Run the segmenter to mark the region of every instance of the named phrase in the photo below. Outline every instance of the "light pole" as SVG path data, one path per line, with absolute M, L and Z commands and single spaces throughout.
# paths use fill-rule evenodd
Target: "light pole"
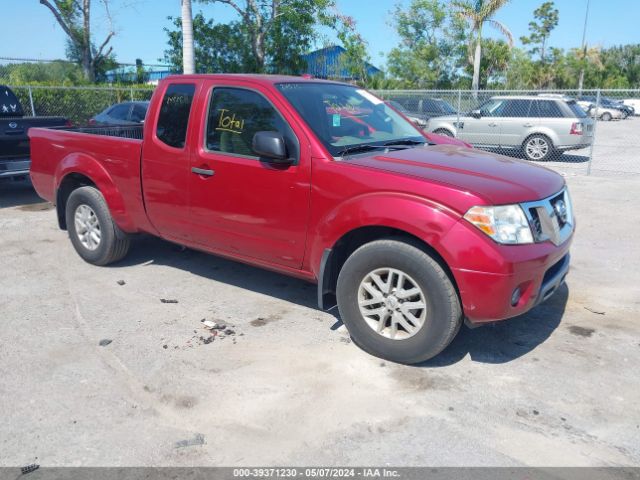
M 582 64 L 579 79 L 579 86 L 578 84 L 579 93 L 582 93 L 584 78 L 586 57 L 587 53 L 586 38 L 586 32 L 588 20 L 589 12 L 590 0 L 587 0 L 587 4 L 585 17 L 583 29 L 582 44 L 581 48 L 583 57 L 582 58 Z

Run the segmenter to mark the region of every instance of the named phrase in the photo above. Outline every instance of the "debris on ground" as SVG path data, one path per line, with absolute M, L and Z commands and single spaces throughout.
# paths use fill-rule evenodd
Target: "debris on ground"
M 347 344 L 351 343 L 351 339 L 348 335 L 347 337 L 341 337 L 340 340 L 342 342 L 346 344 Z
M 218 327 L 217 323 L 209 320 L 203 319 L 202 318 L 201 322 L 205 328 L 210 329 L 214 329 Z
M 178 300 L 174 299 L 168 299 L 162 298 L 160 299 L 161 303 L 168 304 L 177 304 L 178 302 Z
M 112 341 L 111 339 L 103 339 L 99 341 L 99 346 L 101 346 L 103 347 L 108 345 L 113 342 Z
M 38 464 L 31 464 L 23 467 L 21 467 L 21 471 L 22 475 L 24 475 L 32 472 L 36 470 L 40 467 Z
M 199 337 L 202 343 L 206 345 L 212 343 L 215 339 L 215 335 L 212 335 L 206 338 L 205 338 L 202 336 Z
M 605 315 L 606 313 L 606 312 L 593 309 L 587 306 L 584 306 L 584 308 L 592 313 L 599 315 Z
M 181 448 L 193 446 L 199 446 L 205 444 L 205 435 L 198 433 L 193 438 L 189 439 L 181 440 L 175 443 L 175 448 Z
M 116 283 L 121 286 L 125 285 L 127 283 L 123 280 L 118 280 Z
M 164 349 L 168 349 L 168 345 L 166 344 L 164 344 L 162 348 Z

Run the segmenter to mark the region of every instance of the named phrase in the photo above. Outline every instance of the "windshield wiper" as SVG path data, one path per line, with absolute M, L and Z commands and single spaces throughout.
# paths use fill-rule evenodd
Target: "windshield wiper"
M 356 145 L 349 147 L 337 152 L 338 156 L 345 158 L 347 154 L 361 153 L 373 150 L 381 149 L 385 150 L 394 149 L 394 150 L 406 148 L 403 144 L 396 145 L 395 142 L 391 142 L 391 144 L 378 145 L 368 144 L 364 144 Z
M 425 141 L 422 141 L 410 139 L 400 139 L 396 140 L 390 141 L 384 144 L 386 146 L 398 146 L 405 145 L 409 146 L 418 145 L 422 145 L 426 143 Z

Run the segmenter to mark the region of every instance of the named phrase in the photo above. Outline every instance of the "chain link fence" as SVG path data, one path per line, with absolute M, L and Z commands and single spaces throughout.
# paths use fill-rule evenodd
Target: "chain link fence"
M 388 90 L 374 92 L 395 107 L 426 131 L 459 138 L 478 148 L 532 161 L 568 173 L 623 173 L 640 174 L 640 160 L 636 153 L 640 147 L 640 90 L 548 90 L 540 91 L 484 90 L 477 93 L 469 90 Z
M 640 90 L 600 90 L 516 91 L 496 90 L 475 92 L 468 90 L 386 90 L 374 92 L 401 111 L 419 126 L 429 132 L 457 137 L 480 149 L 497 152 L 516 158 L 521 158 L 571 174 L 611 173 L 640 174 L 640 158 L 636 152 L 640 151 Z M 26 116 L 63 116 L 76 126 L 86 126 L 98 114 L 119 103 L 150 100 L 154 87 L 115 87 L 106 86 L 86 87 L 27 85 L 9 85 L 22 104 Z
M 146 101 L 150 100 L 154 87 L 144 88 L 100 87 L 11 86 L 11 90 L 15 93 L 22 106 L 26 116 L 61 116 L 66 118 L 74 125 L 86 125 L 98 114 L 104 111 L 109 107 L 123 102 Z

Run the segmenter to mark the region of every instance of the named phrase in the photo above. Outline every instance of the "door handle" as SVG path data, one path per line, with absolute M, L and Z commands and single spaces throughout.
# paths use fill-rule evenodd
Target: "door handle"
M 526 123 L 522 125 L 525 127 L 531 127 L 534 125 L 530 123 Z
M 498 125 L 495 123 L 489 123 L 488 126 L 491 127 L 495 127 Z
M 216 173 L 212 170 L 208 169 L 204 169 L 196 167 L 192 167 L 191 169 L 192 173 L 193 173 L 204 176 L 212 176 Z

